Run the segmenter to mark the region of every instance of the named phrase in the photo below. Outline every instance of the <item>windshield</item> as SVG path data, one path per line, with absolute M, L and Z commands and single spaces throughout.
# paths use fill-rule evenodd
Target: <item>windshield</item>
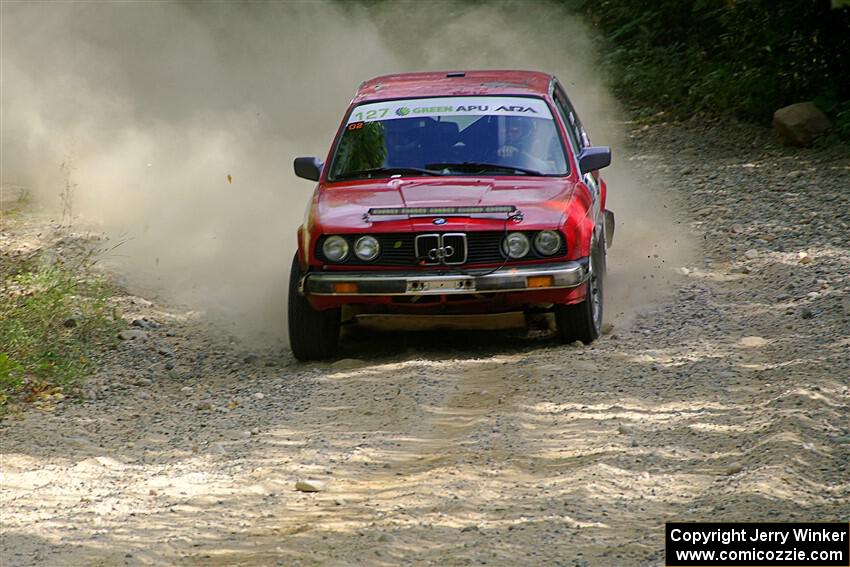
M 382 177 L 401 175 L 567 175 L 568 171 L 564 150 L 549 108 L 542 99 L 522 97 L 449 97 L 422 99 L 409 99 L 363 104 L 353 108 L 331 162 L 330 180 Z

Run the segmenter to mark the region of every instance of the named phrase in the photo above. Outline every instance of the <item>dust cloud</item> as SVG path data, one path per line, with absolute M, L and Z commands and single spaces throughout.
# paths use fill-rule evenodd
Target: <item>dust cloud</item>
M 624 154 L 621 116 L 595 68 L 595 44 L 587 29 L 552 3 L 518 3 L 378 2 L 364 5 L 332 2 L 252 3 L 67 3 L 3 1 L 0 46 L 2 62 L 2 185 L 26 185 L 47 210 L 59 209 L 58 195 L 67 182 L 74 186 L 74 222 L 125 240 L 114 260 L 132 285 L 203 310 L 240 333 L 284 340 L 287 279 L 295 238 L 313 185 L 293 175 L 291 161 L 296 155 L 325 155 L 346 105 L 361 81 L 383 73 L 442 69 L 525 68 L 555 72 L 567 87 L 595 143 L 613 146 L 616 165 L 605 172 L 619 225 L 610 260 L 609 312 L 622 317 L 652 297 L 658 286 L 645 284 L 660 274 L 660 255 L 666 266 L 677 266 L 686 250 L 669 211 L 645 205 L 658 197 L 661 186 L 641 182 Z

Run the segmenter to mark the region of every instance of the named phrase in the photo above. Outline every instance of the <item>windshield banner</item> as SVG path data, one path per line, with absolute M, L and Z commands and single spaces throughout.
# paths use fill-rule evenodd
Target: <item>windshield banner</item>
M 478 96 L 476 97 L 449 97 L 387 101 L 359 105 L 349 116 L 347 124 L 363 122 L 369 122 L 418 117 L 433 117 L 453 115 L 484 115 L 521 116 L 551 119 L 551 114 L 547 105 L 542 99 L 522 97 L 492 97 Z

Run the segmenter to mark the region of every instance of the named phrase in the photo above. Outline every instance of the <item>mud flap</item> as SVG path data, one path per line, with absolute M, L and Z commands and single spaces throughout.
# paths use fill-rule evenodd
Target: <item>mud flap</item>
M 605 210 L 604 213 L 605 230 L 606 240 L 606 244 L 608 248 L 612 247 L 613 243 L 615 227 L 615 217 L 613 211 Z

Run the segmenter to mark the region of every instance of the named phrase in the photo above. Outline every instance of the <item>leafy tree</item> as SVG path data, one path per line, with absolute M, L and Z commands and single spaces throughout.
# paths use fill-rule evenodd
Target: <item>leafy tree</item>
M 608 42 L 602 51 L 616 93 L 653 111 L 664 110 L 684 114 L 699 110 L 726 113 L 749 119 L 768 121 L 776 109 L 795 102 L 814 99 L 822 109 L 836 118 L 839 131 L 850 130 L 850 0 L 624 0 L 614 1 L 562 0 L 572 9 L 583 14 Z

